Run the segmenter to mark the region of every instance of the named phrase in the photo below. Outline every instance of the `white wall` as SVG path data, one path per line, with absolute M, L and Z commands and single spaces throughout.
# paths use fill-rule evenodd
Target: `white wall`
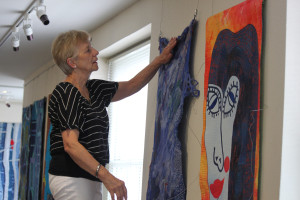
M 300 29 L 300 25 L 299 21 L 300 17 L 300 4 L 299 0 L 287 0 L 287 28 L 286 51 L 285 81 L 284 106 L 284 118 L 283 131 L 282 158 L 281 181 L 280 199 L 299 200 L 299 185 L 300 175 L 299 171 L 300 161 L 299 157 L 300 147 L 300 133 L 299 129 L 300 115 L 300 107 L 299 102 L 300 96 L 299 89 L 300 81 L 299 76 L 300 70 L 299 51 L 300 41 L 299 37 Z
M 265 1 L 265 8 L 264 31 L 265 31 L 264 36 L 262 68 L 261 80 L 262 80 L 262 110 L 261 146 L 261 162 L 260 177 L 260 199 L 279 199 L 281 163 L 282 134 L 283 124 L 283 105 L 285 62 L 285 44 L 286 22 L 286 1 L 278 0 L 272 1 Z
M 187 200 L 201 199 L 199 181 L 200 159 L 203 113 L 203 92 L 205 49 L 205 25 L 207 18 L 215 14 L 242 2 L 242 0 L 199 0 L 199 5 L 197 0 L 141 0 L 102 26 L 92 32 L 93 38 L 93 46 L 99 50 L 105 49 L 125 37 L 150 24 L 151 24 L 151 60 L 158 55 L 158 39 L 161 28 L 163 36 L 168 38 L 180 35 L 184 28 L 188 26 L 194 15 L 194 10 L 198 7 L 198 16 L 199 24 L 196 30 L 195 37 L 193 66 L 191 71 L 195 78 L 199 83 L 198 89 L 201 91 L 201 97 L 192 99 L 187 113 L 184 117 L 186 124 L 185 142 L 186 152 L 185 151 L 187 186 Z M 261 199 L 279 199 L 279 190 L 281 166 L 281 152 L 283 121 L 284 72 L 285 60 L 285 40 L 286 0 L 273 0 L 265 2 L 264 43 L 264 53 L 262 66 L 263 70 L 262 75 L 262 94 L 263 98 L 262 125 L 261 163 L 260 196 Z M 40 68 L 44 73 L 37 78 L 37 72 L 25 81 L 25 87 L 24 106 L 49 94 L 53 89 L 57 82 L 63 80 L 62 76 L 57 68 L 53 68 L 51 62 Z M 155 111 L 156 103 L 157 75 L 150 83 L 148 89 L 148 106 L 145 142 L 145 148 L 143 182 L 143 195 L 141 199 L 145 199 L 147 187 L 149 168 L 151 160 L 153 142 Z
M 52 92 L 56 85 L 58 83 L 64 80 L 65 76 L 63 72 L 55 65 L 53 61 L 50 61 L 47 63 L 34 73 L 25 80 L 24 87 L 24 92 L 23 107 L 26 107 L 38 100 L 42 99 L 44 97 L 48 97 L 48 95 Z
M 13 123 L 21 123 L 22 121 L 22 103 L 20 102 L 10 102 L 11 107 L 7 107 L 5 104 L 5 102 L 0 102 L 0 122 Z

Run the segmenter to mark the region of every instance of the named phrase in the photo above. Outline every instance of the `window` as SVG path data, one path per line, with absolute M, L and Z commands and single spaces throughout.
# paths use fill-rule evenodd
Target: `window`
M 128 199 L 133 200 L 137 200 L 141 198 L 143 161 L 146 114 L 147 96 L 148 86 L 146 86 L 135 94 L 127 98 L 117 102 L 111 103 L 109 107 L 110 129 L 109 138 L 110 158 L 110 162 L 107 166 L 108 170 L 115 176 L 125 182 L 128 193 Z M 128 80 L 135 76 L 140 71 L 149 64 L 150 50 L 150 46 L 149 42 L 147 42 L 109 60 L 108 79 L 114 81 L 123 81 Z M 104 199 L 111 199 L 109 194 L 106 189 L 103 190 Z

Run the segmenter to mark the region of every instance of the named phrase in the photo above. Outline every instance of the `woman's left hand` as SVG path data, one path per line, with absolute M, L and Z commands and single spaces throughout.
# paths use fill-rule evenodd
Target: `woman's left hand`
M 112 200 L 127 200 L 127 189 L 125 185 L 125 182 L 117 178 L 110 173 L 105 167 L 101 166 L 98 176 L 100 180 L 101 180 L 108 191 L 110 193 L 111 197 Z M 117 198 L 114 197 L 117 196 Z
M 177 43 L 177 39 L 174 37 L 172 37 L 167 46 L 163 49 L 162 53 L 158 56 L 159 60 L 159 61 L 161 64 L 165 64 L 169 62 L 171 59 L 173 55 L 172 52 L 173 48 L 175 47 Z

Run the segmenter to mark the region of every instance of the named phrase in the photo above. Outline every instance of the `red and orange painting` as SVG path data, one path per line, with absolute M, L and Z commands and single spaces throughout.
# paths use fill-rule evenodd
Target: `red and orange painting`
M 201 191 L 201 199 L 257 199 L 258 195 L 259 158 L 260 126 L 260 80 L 262 36 L 262 14 L 263 0 L 246 0 L 246 1 L 211 17 L 207 20 L 206 29 L 205 68 L 204 94 L 206 98 L 204 99 L 203 126 L 199 182 Z

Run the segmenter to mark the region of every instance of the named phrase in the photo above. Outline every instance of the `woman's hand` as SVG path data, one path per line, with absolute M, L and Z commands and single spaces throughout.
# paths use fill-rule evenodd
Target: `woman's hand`
M 121 180 L 113 176 L 105 167 L 101 166 L 101 167 L 98 174 L 99 179 L 102 181 L 106 188 L 109 192 L 112 200 L 127 200 L 127 189 L 125 185 L 124 181 Z M 115 193 L 117 197 L 117 199 L 115 199 L 115 198 Z
M 163 50 L 162 52 L 158 57 L 160 64 L 164 64 L 168 63 L 171 59 L 173 55 L 172 52 L 173 48 L 175 47 L 177 43 L 177 39 L 174 37 L 172 37 L 168 44 Z

